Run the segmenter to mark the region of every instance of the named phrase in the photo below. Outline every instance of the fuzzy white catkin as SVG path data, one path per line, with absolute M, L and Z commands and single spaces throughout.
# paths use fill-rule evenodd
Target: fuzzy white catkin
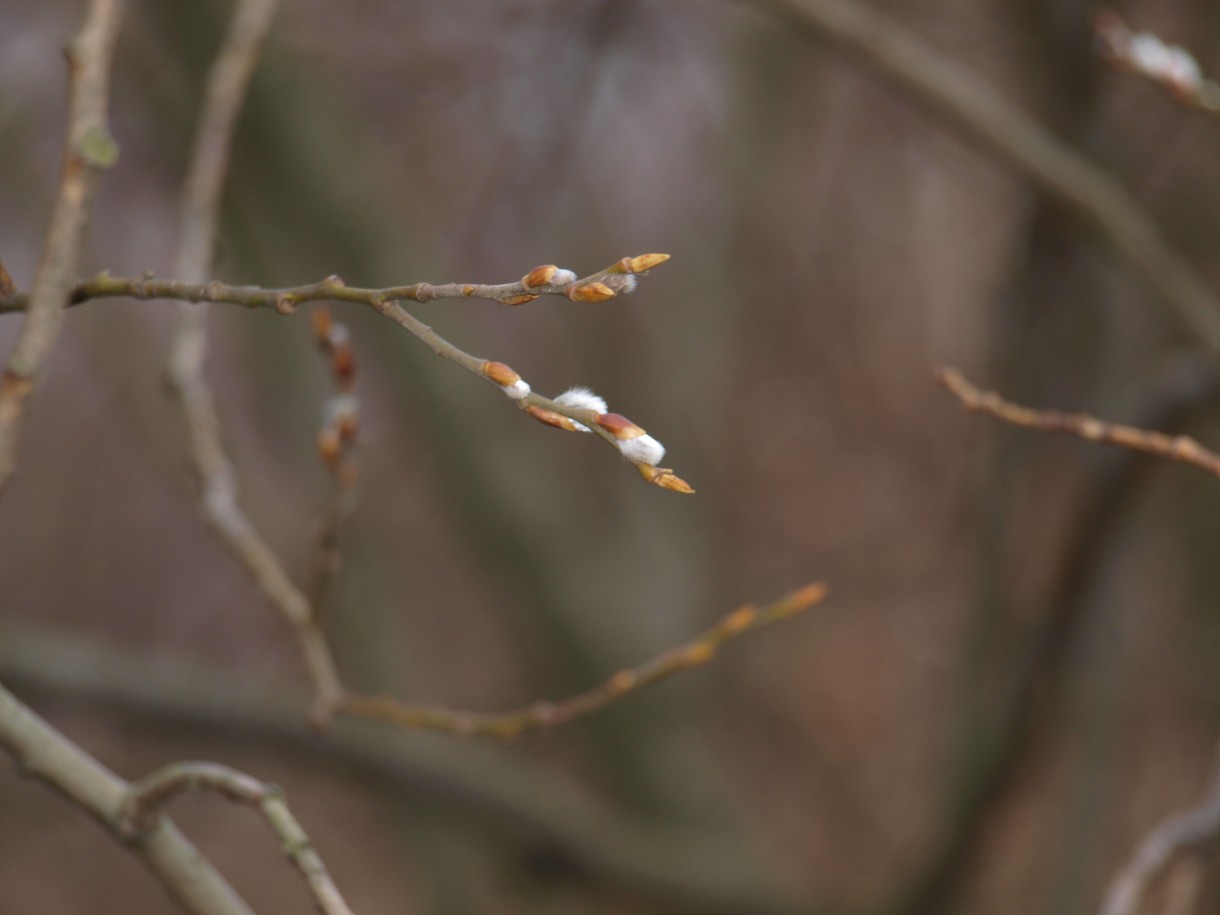
M 555 398 L 556 402 L 575 409 L 587 409 L 602 414 L 608 412 L 606 401 L 587 387 L 579 386 L 568 389 Z M 578 430 L 584 432 L 591 431 L 586 425 L 573 421 Z
M 504 392 L 510 399 L 517 400 L 524 399 L 531 391 L 530 385 L 522 379 L 519 379 L 511 385 L 502 385 L 501 387 Z
M 633 463 L 655 466 L 661 461 L 665 453 L 665 447 L 648 433 L 631 439 L 620 440 L 616 443 L 624 457 Z
M 568 269 L 561 268 L 555 271 L 549 281 L 550 285 L 557 286 L 565 286 L 575 282 L 577 278 L 576 273 Z
M 607 402 L 588 387 L 579 386 L 568 389 L 555 398 L 556 402 L 575 409 L 588 409 L 601 414 L 608 413 Z

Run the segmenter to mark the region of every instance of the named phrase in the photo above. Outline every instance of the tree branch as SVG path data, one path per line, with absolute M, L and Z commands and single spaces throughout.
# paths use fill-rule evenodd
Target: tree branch
M 502 714 L 483 714 L 452 710 L 444 707 L 407 704 L 388 696 L 345 695 L 338 704 L 338 710 L 352 716 L 389 722 L 409 730 L 433 731 L 462 736 L 487 736 L 510 740 L 528 731 L 552 728 L 598 710 L 619 699 L 660 682 L 676 674 L 709 663 L 723 643 L 750 630 L 792 617 L 820 603 L 826 595 L 826 586 L 816 582 L 764 608 L 747 605 L 725 616 L 718 624 L 686 643 L 671 648 L 636 668 L 617 672 L 597 687 L 556 702 L 540 702 Z
M 1087 219 L 1161 295 L 1178 316 L 1214 354 L 1220 354 L 1220 299 L 1193 267 L 1176 252 L 1126 189 L 1105 171 L 1056 138 L 1024 112 L 980 81 L 977 75 L 931 47 L 887 17 L 854 0 L 752 0 L 782 14 L 860 56 L 903 91 L 910 94 L 975 141 Z
M 83 27 L 67 48 L 70 87 L 65 160 L 61 170 L 52 217 L 29 299 L 26 319 L 0 379 L 0 492 L 5 487 L 16 467 L 18 445 L 27 402 L 58 336 L 73 282 L 89 216 L 94 186 L 99 172 L 115 163 L 119 150 L 107 127 L 109 72 L 122 11 L 122 0 L 91 0 Z M 3 276 L 0 286 L 12 286 L 5 270 Z
M 156 771 L 130 787 L 120 814 L 119 829 L 128 841 L 139 842 L 164 820 L 162 811 L 177 795 L 190 791 L 211 791 L 258 810 L 280 839 L 285 853 L 306 880 L 320 911 L 326 915 L 353 915 L 305 832 L 291 812 L 280 788 L 263 783 L 230 767 L 208 762 L 175 762 Z
M 116 838 L 125 839 L 121 823 L 131 786 L 59 733 L 0 685 L 0 745 L 14 757 L 22 773 L 42 781 L 92 816 Z M 163 819 L 151 826 L 131 849 L 184 907 L 197 915 L 254 915 L 247 905 L 171 822 Z
M 1155 884 L 1167 873 L 1175 861 L 1192 854 L 1199 854 L 1214 847 L 1220 839 L 1220 766 L 1216 767 L 1207 796 L 1196 808 L 1175 815 L 1165 820 L 1144 839 L 1110 885 L 1100 910 L 1100 915 L 1138 915 L 1143 909 L 1142 903 Z
M 1008 423 L 1042 432 L 1068 434 L 1090 441 L 1128 449 L 1187 464 L 1220 478 L 1220 455 L 1205 448 L 1192 438 L 1184 435 L 1169 435 L 1125 425 L 1109 423 L 1085 413 L 1068 413 L 1052 410 L 1035 410 L 1004 400 L 998 393 L 981 390 L 970 383 L 954 368 L 942 368 L 936 372 L 937 380 L 957 397 L 968 410 L 984 414 Z
M 72 635 L 7 628 L 0 629 L 0 677 L 44 699 L 115 714 L 124 724 L 159 736 L 182 732 L 240 750 L 264 747 L 285 753 L 290 765 L 317 769 L 384 792 L 448 818 L 467 817 L 482 834 L 497 837 L 518 861 L 545 860 L 549 872 L 572 876 L 609 891 L 704 915 L 800 915 L 808 910 L 783 899 L 774 882 L 744 853 L 740 841 L 686 826 L 665 829 L 624 817 L 621 811 L 609 811 L 516 753 L 502 755 L 495 748 L 406 739 L 399 732 L 340 724 L 322 740 L 300 726 L 300 713 L 309 699 L 296 693 L 284 694 L 194 660 L 121 649 Z

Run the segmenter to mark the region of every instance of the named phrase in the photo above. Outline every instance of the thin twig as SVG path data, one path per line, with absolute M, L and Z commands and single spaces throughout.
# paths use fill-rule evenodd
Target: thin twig
M 28 399 L 57 338 L 75 277 L 98 173 L 116 162 L 119 150 L 107 127 L 110 68 L 123 5 L 122 0 L 92 0 L 83 27 L 67 48 L 70 87 L 65 155 L 48 232 L 37 268 L 24 322 L 13 351 L 4 366 L 0 387 L 0 491 L 5 487 L 16 467 L 18 444 Z
M 1068 413 L 1052 410 L 1035 410 L 1004 400 L 998 393 L 981 390 L 973 385 L 956 369 L 942 368 L 936 374 L 938 381 L 955 395 L 967 409 L 988 415 L 1005 422 L 1043 432 L 1068 434 L 1090 441 L 1141 452 L 1190 465 L 1220 478 L 1220 455 L 1205 448 L 1194 439 L 1184 435 L 1168 435 L 1135 427 L 1106 422 L 1086 413 Z
M 1136 915 L 1143 910 L 1142 904 L 1148 893 L 1179 859 L 1214 849 L 1220 839 L 1220 765 L 1216 765 L 1206 798 L 1197 807 L 1170 817 L 1157 826 L 1140 844 L 1110 885 L 1100 910 L 1100 915 Z
M 649 254 L 620 259 L 610 266 L 583 277 L 546 265 L 535 268 L 519 281 L 499 284 L 451 283 L 433 284 L 424 282 L 395 287 L 373 289 L 348 286 L 341 278 L 332 275 L 314 284 L 280 288 L 264 288 L 256 286 L 234 286 L 216 282 L 206 283 L 184 268 L 197 265 L 180 263 L 176 279 L 159 279 L 150 274 L 132 277 L 112 276 L 107 271 L 72 285 L 68 303 L 73 306 L 97 299 L 116 298 L 179 300 L 194 303 L 231 303 L 254 309 L 271 307 L 282 313 L 292 313 L 299 305 L 317 301 L 349 301 L 377 306 L 396 301 L 430 302 L 451 299 L 488 300 L 515 307 L 545 295 L 563 297 L 576 302 L 594 303 L 608 300 L 635 288 L 635 278 L 669 259 L 667 254 Z M 0 313 L 22 312 L 29 309 L 29 297 L 15 292 L 7 297 L 0 296 Z M 192 218 L 202 218 L 207 211 L 193 208 Z
M 747 605 L 727 615 L 715 626 L 687 642 L 669 649 L 636 668 L 619 671 L 597 687 L 556 702 L 540 702 L 501 714 L 473 713 L 440 707 L 404 703 L 391 697 L 347 695 L 340 701 L 339 710 L 351 716 L 386 721 L 411 730 L 435 731 L 461 736 L 486 736 L 504 739 L 514 738 L 528 731 L 552 728 L 598 710 L 627 695 L 660 682 L 676 674 L 709 663 L 723 643 L 750 630 L 794 616 L 821 602 L 827 592 L 824 585 L 816 582 L 764 608 Z
M 888 17 L 855 0 L 751 0 L 755 4 L 773 8 L 860 56 L 895 84 L 957 127 L 964 135 L 983 146 L 1091 222 L 1154 288 L 1213 354 L 1220 353 L 1220 299 L 1194 268 L 1172 248 L 1130 193 L 1110 175 L 1057 138 L 964 67 L 922 41 Z
M 353 915 L 301 825 L 291 812 L 281 789 L 224 765 L 207 762 L 176 762 L 161 768 L 130 787 L 121 810 L 120 831 L 129 842 L 139 842 L 163 817 L 164 808 L 178 795 L 190 791 L 211 791 L 255 809 L 261 813 L 281 841 L 284 852 L 304 877 L 320 911 L 326 915 Z
M 91 815 L 117 838 L 122 836 L 123 807 L 131 786 L 49 725 L 0 684 L 0 746 L 14 757 L 22 773 L 42 781 Z M 212 866 L 169 820 L 162 820 L 150 828 L 133 850 L 172 895 L 189 911 L 201 915 L 253 915 L 252 911 Z
M 159 280 L 152 277 L 113 277 L 105 272 L 77 286 L 74 294 L 84 301 L 100 298 L 170 299 L 193 303 L 229 303 L 251 308 L 271 308 L 282 314 L 291 314 L 299 304 L 327 300 L 366 304 L 416 337 L 438 355 L 507 391 L 520 410 L 552 426 L 555 415 L 575 421 L 623 454 L 620 435 L 598 423 L 598 412 L 564 404 L 537 394 L 524 384 L 524 393 L 497 382 L 487 370 L 502 364 L 464 352 L 400 306 L 398 301 L 431 301 L 438 298 L 484 298 L 507 302 L 547 294 L 560 295 L 580 301 L 602 301 L 634 287 L 635 277 L 668 259 L 668 255 L 648 254 L 623 258 L 608 267 L 586 277 L 556 281 L 572 271 L 559 271 L 549 265 L 536 268 L 516 283 L 489 286 L 457 283 L 440 285 L 423 284 L 377 289 L 349 287 L 336 275 L 305 286 L 272 289 L 187 279 Z M 217 424 L 209 390 L 201 386 L 202 367 L 206 352 L 206 339 L 194 325 L 204 320 L 198 312 L 187 309 L 171 362 L 171 377 L 186 403 L 196 463 L 205 482 L 210 484 L 223 515 L 231 516 L 228 491 L 236 487 L 233 472 L 211 427 Z M 632 460 L 646 482 L 678 492 L 689 493 L 695 491 L 668 470 Z M 20 295 L 0 303 L 0 311 L 21 311 L 27 301 Z M 230 518 L 225 524 L 236 537 L 242 527 Z
M 1121 449 L 1101 464 L 1071 516 L 1048 597 L 1036 616 L 1040 620 L 1017 653 L 997 702 L 975 726 L 959 757 L 961 772 L 946 808 L 946 831 L 885 911 L 895 915 L 913 915 L 951 910 L 984 844 L 981 838 L 1011 791 L 1023 765 L 1046 735 L 1045 716 L 1064 689 L 1069 658 L 1090 624 L 1089 614 L 1096 608 L 1087 597 L 1150 474 L 1160 464 L 1145 460 L 1136 452 Z M 1220 390 L 1220 378 L 1212 367 L 1199 364 L 1183 374 L 1178 367 L 1160 383 L 1148 406 L 1139 412 L 1144 425 L 1177 429 L 1215 400 Z
M 204 375 L 207 346 L 205 312 L 183 305 L 168 371 L 186 420 L 191 455 L 202 482 L 202 512 L 292 627 L 317 698 L 316 721 L 325 721 L 341 690 L 334 660 L 321 632 L 311 624 L 312 614 L 307 600 L 290 580 L 276 555 L 239 506 L 235 473 L 221 442 L 219 420 L 211 390 Z M 244 0 L 236 9 L 223 45 L 210 73 L 185 186 L 176 269 L 186 282 L 201 282 L 211 266 L 221 196 L 234 129 L 261 47 L 277 5 L 276 0 Z

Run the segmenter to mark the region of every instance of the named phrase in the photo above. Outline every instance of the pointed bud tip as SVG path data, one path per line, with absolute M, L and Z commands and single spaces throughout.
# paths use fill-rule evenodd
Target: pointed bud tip
M 598 281 L 575 286 L 568 290 L 569 300 L 586 303 L 598 303 L 606 301 L 616 296 L 616 292 L 603 282 Z
M 651 253 L 629 258 L 629 268 L 631 273 L 643 273 L 654 267 L 663 263 L 669 259 L 671 255 L 660 253 Z

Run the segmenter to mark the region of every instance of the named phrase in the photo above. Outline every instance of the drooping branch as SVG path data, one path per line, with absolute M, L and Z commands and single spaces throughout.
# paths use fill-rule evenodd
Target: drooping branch
M 120 814 L 119 829 L 128 842 L 138 843 L 163 821 L 163 811 L 176 796 L 191 791 L 210 791 L 251 807 L 261 813 L 280 840 L 285 854 L 305 879 L 320 911 L 325 915 L 353 915 L 305 832 L 289 808 L 282 790 L 229 767 L 215 763 L 182 761 L 170 764 L 130 786 Z
M 1161 231 L 1123 186 L 1104 170 L 1060 140 L 967 69 L 860 0 L 751 0 L 754 4 L 769 7 L 815 33 L 848 49 L 954 127 L 1090 222 L 1152 287 L 1213 354 L 1220 354 L 1220 299 L 1198 272 L 1168 242 Z
M 1007 401 L 997 393 L 981 390 L 967 381 L 961 373 L 951 368 L 941 368 L 936 374 L 938 381 L 955 395 L 967 409 L 988 415 L 1005 422 L 1043 432 L 1068 434 L 1090 441 L 1146 453 L 1195 467 L 1220 478 L 1220 455 L 1204 447 L 1191 437 L 1183 435 L 1168 435 L 1135 427 L 1106 422 L 1086 413 L 1066 413 L 1054 410 L 1036 410 Z
M 119 149 L 109 131 L 107 114 L 111 63 L 123 6 L 122 0 L 92 0 L 83 27 L 67 48 L 70 84 L 65 157 L 60 175 L 51 220 L 26 308 L 27 314 L 13 351 L 4 366 L 0 386 L 0 491 L 4 488 L 16 468 L 18 443 L 28 400 L 57 339 L 73 284 L 91 207 L 93 191 L 99 172 L 116 162 Z M 7 272 L 1 269 L 0 288 L 13 287 Z

